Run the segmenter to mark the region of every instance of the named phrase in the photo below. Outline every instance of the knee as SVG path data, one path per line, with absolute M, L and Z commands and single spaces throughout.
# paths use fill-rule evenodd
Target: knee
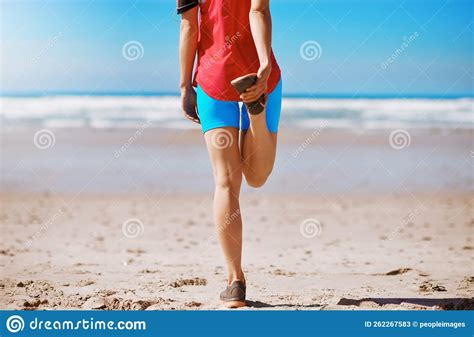
M 242 178 L 242 174 L 240 170 L 236 170 L 235 172 L 224 171 L 220 172 L 215 172 L 215 184 L 217 189 L 219 189 L 232 192 L 239 191 L 241 186 Z
M 250 174 L 245 176 L 247 183 L 250 187 L 257 188 L 261 187 L 264 185 L 267 180 L 269 176 L 269 174 Z

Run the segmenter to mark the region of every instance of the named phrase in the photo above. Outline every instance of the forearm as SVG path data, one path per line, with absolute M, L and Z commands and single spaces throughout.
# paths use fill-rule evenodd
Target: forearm
M 179 56 L 180 62 L 180 88 L 186 87 L 192 84 L 193 69 L 194 63 L 195 58 L 198 45 L 198 27 L 197 22 L 192 21 L 184 19 L 181 21 L 180 38 Z
M 272 24 L 268 1 L 256 0 L 253 0 L 251 10 L 249 15 L 251 31 L 257 51 L 260 64 L 260 67 L 267 67 L 271 66 L 270 58 L 271 56 Z

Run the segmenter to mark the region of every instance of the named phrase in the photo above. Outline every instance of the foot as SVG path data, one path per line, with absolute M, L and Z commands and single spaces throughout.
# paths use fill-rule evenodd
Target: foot
M 224 305 L 228 308 L 235 308 L 242 307 L 246 305 L 245 296 L 246 298 L 246 286 L 243 281 L 237 280 L 238 281 L 233 281 L 231 285 L 226 287 L 226 289 L 220 294 L 220 298 Z
M 243 93 L 249 88 L 255 84 L 257 80 L 257 74 L 248 74 L 235 79 L 231 81 L 232 86 L 234 87 L 239 94 Z M 250 115 L 258 115 L 264 110 L 266 101 L 266 95 L 264 94 L 255 101 L 246 103 L 247 110 Z

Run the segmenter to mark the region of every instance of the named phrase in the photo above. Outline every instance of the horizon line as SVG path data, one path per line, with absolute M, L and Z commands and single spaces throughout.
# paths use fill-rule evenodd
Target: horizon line
M 16 97 L 20 98 L 56 96 L 122 96 L 139 97 L 179 96 L 179 91 L 135 91 L 107 90 L 98 91 L 78 90 L 66 90 L 28 91 L 14 90 L 12 91 L 0 91 L 0 97 Z M 291 92 L 282 94 L 284 98 L 334 98 L 347 99 L 370 98 L 396 98 L 400 99 L 409 98 L 444 99 L 467 98 L 474 98 L 474 92 L 468 93 L 452 93 L 448 94 L 434 93 L 412 93 L 408 94 L 386 93 L 357 93 L 353 94 L 345 92 L 319 93 L 306 93 Z

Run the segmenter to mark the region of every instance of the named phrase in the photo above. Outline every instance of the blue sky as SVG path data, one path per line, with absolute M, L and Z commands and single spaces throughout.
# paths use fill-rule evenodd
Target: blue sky
M 448 95 L 473 93 L 473 3 L 468 0 L 374 0 L 370 1 L 330 0 L 271 0 L 273 22 L 273 47 L 284 76 L 284 89 L 287 94 L 388 94 L 399 96 L 422 94 Z M 2 92 L 93 91 L 105 92 L 110 91 L 141 92 L 145 91 L 178 92 L 178 48 L 179 18 L 175 14 L 175 1 L 89 0 L 5 1 L 1 1 L 1 45 Z M 138 41 L 143 47 L 143 56 L 135 61 L 127 61 L 122 54 L 122 47 L 129 41 Z M 301 57 L 300 48 L 306 41 L 316 41 L 322 49 L 315 60 L 306 60 Z

